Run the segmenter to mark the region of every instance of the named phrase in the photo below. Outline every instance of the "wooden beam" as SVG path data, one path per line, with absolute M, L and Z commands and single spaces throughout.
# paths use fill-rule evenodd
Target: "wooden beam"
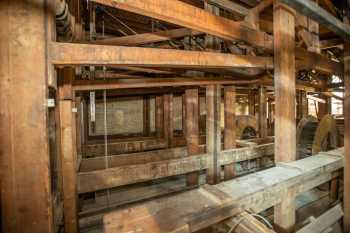
M 350 26 L 345 24 L 337 18 L 319 6 L 315 2 L 308 0 L 280 0 L 284 3 L 287 4 L 291 7 L 292 7 L 299 12 L 309 17 L 327 28 L 332 31 L 336 34 L 347 40 L 350 40 Z
M 129 46 L 135 46 L 140 45 L 160 42 L 167 41 L 177 38 L 179 38 L 187 36 L 194 36 L 202 34 L 202 33 L 194 31 L 190 29 L 184 28 L 181 28 L 177 29 L 163 31 L 159 31 L 150 33 L 145 33 L 133 35 L 118 37 L 114 37 L 98 40 L 93 43 L 104 45 L 108 45 Z
M 344 82 L 345 86 L 344 105 L 344 122 L 345 126 L 344 131 L 344 196 L 343 194 L 344 199 L 343 204 L 344 202 L 344 209 L 343 228 L 344 232 L 350 231 L 350 43 L 346 42 L 344 45 Z
M 187 147 L 189 156 L 199 154 L 199 112 L 198 101 L 199 103 L 198 89 L 186 89 L 185 94 L 185 100 L 186 116 L 185 127 Z M 199 174 L 193 172 L 187 176 L 187 185 L 192 186 L 198 185 L 198 180 Z
M 230 12 L 237 15 L 241 16 L 245 16 L 249 13 L 249 9 L 241 5 L 231 1 L 227 0 L 209 0 L 210 3 L 219 7 L 220 8 Z
M 46 60 L 47 49 L 46 44 L 52 38 L 46 37 L 51 34 L 48 25 L 54 24 L 51 13 L 54 11 L 50 2 L 42 0 L 34 1 L 17 0 L 19 1 L 4 0 L 0 2 L 0 17 L 1 21 L 0 40 L 0 105 L 0 146 L 1 168 L 1 231 L 8 233 L 26 232 L 31 233 L 54 233 L 52 206 L 53 200 L 51 186 L 48 125 L 48 115 L 47 102 L 48 90 L 47 83 L 49 79 Z M 29 81 L 27 77 L 36 77 Z
M 143 96 L 143 135 L 145 136 L 149 136 L 150 132 L 150 96 Z
M 151 137 L 147 138 L 136 138 L 129 140 L 125 141 L 113 142 L 112 141 L 108 143 L 108 153 L 111 155 L 127 153 L 133 153 L 137 152 L 150 150 L 161 149 L 166 148 L 167 144 L 163 138 L 154 138 Z M 83 146 L 84 154 L 87 157 L 96 157 L 105 155 L 105 144 L 102 142 L 98 143 L 90 143 Z
M 237 204 L 244 209 L 251 209 L 255 214 L 272 207 L 282 201 L 286 192 L 291 188 L 295 188 L 296 195 L 304 192 L 316 187 L 321 184 L 328 181 L 332 178 L 332 173 L 342 168 L 342 151 L 335 151 L 330 154 L 320 154 L 272 168 L 253 174 L 238 178 L 234 180 L 221 183 L 213 186 L 207 185 L 200 188 L 170 196 L 142 203 L 138 205 L 123 209 L 110 213 L 104 217 L 104 229 L 106 233 L 114 233 L 118 232 L 123 233 L 129 232 L 136 228 L 141 230 L 146 233 L 168 233 L 193 232 L 205 228 L 210 224 L 218 223 L 236 214 L 228 215 L 231 212 L 227 208 L 232 204 Z M 208 220 L 207 225 L 198 225 L 194 228 L 193 220 L 198 218 Z M 208 213 L 213 213 L 212 209 L 217 213 L 209 218 Z
M 295 95 L 296 97 L 295 80 L 295 12 L 277 0 L 274 3 L 274 60 L 275 68 L 274 72 L 275 82 L 275 162 L 289 162 L 296 159 L 296 130 L 295 107 Z M 295 224 L 295 202 L 293 194 L 288 192 L 284 200 L 274 208 L 274 219 L 275 223 L 281 232 L 292 232 Z
M 73 82 L 73 91 L 89 91 L 94 90 L 117 89 L 142 88 L 169 87 L 194 86 L 208 85 L 229 84 L 250 84 L 258 81 L 256 80 L 237 80 L 226 78 L 212 77 L 205 78 L 207 77 L 187 77 L 174 77 L 170 78 L 159 78 L 135 79 L 129 79 L 107 80 L 88 80 L 90 81 L 82 80 L 77 80 Z
M 236 147 L 236 119 L 235 115 L 236 105 L 236 94 L 235 87 L 233 86 L 225 86 L 224 89 L 224 150 L 231 149 L 232 149 Z M 236 165 L 234 163 L 224 166 L 224 179 L 226 180 L 231 179 L 235 176 L 236 170 Z
M 183 154 L 183 149 L 179 148 L 145 152 L 140 153 L 109 156 L 107 158 L 110 163 L 111 167 L 104 170 L 104 158 L 98 158 L 86 159 L 82 161 L 82 171 L 78 175 L 78 193 L 92 192 L 103 189 L 116 187 L 124 185 L 131 184 L 178 175 L 187 174 L 187 184 L 190 186 L 197 185 L 198 179 L 198 172 L 209 168 L 212 163 L 212 155 L 200 154 L 204 150 L 198 147 L 198 152 L 194 155 L 190 155 L 189 150 Z M 273 155 L 273 143 L 268 144 L 255 146 L 236 149 L 225 150 L 218 154 L 218 164 L 222 166 L 230 164 Z M 191 150 L 195 149 L 192 145 Z
M 77 199 L 77 167 L 76 132 L 76 122 L 74 114 L 72 110 L 74 106 L 73 101 L 74 98 L 71 86 L 71 82 L 74 78 L 75 74 L 75 69 L 68 67 L 63 69 L 60 79 L 61 82 L 59 88 L 59 110 L 60 128 L 61 130 L 60 135 L 61 149 L 60 147 L 61 154 L 62 182 L 63 190 L 64 224 L 65 232 L 70 233 L 74 233 L 78 232 L 78 223 L 77 214 L 78 210 Z
M 231 41 L 234 40 L 242 40 L 256 46 L 272 50 L 272 41 L 271 36 L 264 32 L 252 30 L 252 29 L 242 25 L 241 22 L 236 22 L 222 17 L 216 16 L 206 11 L 177 0 L 169 0 L 165 1 L 161 0 L 94 0 L 94 2 L 128 11 L 139 14 L 188 28 L 210 34 L 217 37 Z
M 147 48 L 99 45 L 60 43 L 51 43 L 50 50 L 50 54 L 51 62 L 56 65 L 126 65 L 130 66 L 157 67 L 167 67 L 174 68 L 178 67 L 189 68 L 265 68 L 269 69 L 273 68 L 272 58 L 268 57 L 262 57 L 238 55 L 207 52 L 190 51 L 166 49 Z
M 221 86 L 217 85 L 210 85 L 206 87 L 206 104 L 207 108 L 206 115 L 206 147 L 207 153 L 210 157 L 209 163 L 209 167 L 207 171 L 207 182 L 210 184 L 214 184 L 220 182 L 221 178 L 221 167 L 218 160 L 219 154 L 221 150 L 221 127 L 220 123 L 221 115 Z

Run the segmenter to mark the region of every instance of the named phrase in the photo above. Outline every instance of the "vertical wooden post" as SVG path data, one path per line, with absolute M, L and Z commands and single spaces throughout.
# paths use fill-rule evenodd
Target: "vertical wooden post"
M 186 101 L 186 97 L 185 92 L 182 96 L 182 127 L 184 137 L 186 134 L 186 126 L 185 128 L 186 122 L 186 103 L 185 105 Z
M 289 162 L 296 159 L 296 130 L 295 107 L 295 97 L 296 93 L 295 84 L 295 11 L 283 4 L 278 0 L 274 0 L 274 41 L 275 93 L 275 162 Z M 291 190 L 281 203 L 275 206 L 274 215 L 275 225 L 283 232 L 292 232 L 295 224 L 295 198 Z
M 186 97 L 185 99 L 186 115 L 185 129 L 186 134 L 187 150 L 189 156 L 199 154 L 199 124 L 198 120 L 199 116 L 198 117 L 199 112 L 198 105 L 198 89 L 195 88 L 191 89 L 186 89 L 185 93 Z M 187 175 L 187 186 L 193 186 L 198 185 L 198 172 L 194 172 Z
M 150 132 L 150 100 L 149 96 L 144 96 L 143 99 L 143 135 L 145 136 L 149 136 Z
M 251 116 L 255 115 L 255 94 L 254 90 L 250 90 L 248 96 L 248 107 L 249 115 L 253 115 Z
M 261 86 L 259 89 L 259 133 L 261 138 L 266 138 L 268 134 L 267 131 L 267 110 L 266 89 L 265 87 Z
M 224 148 L 225 150 L 235 148 L 236 146 L 236 119 L 235 115 L 236 101 L 235 87 L 233 86 L 227 86 L 225 87 L 224 88 Z M 236 171 L 234 163 L 224 166 L 224 178 L 225 180 L 232 179 L 235 175 Z
M 71 87 L 71 82 L 74 77 L 74 68 L 64 68 L 62 80 L 63 84 L 59 86 L 60 103 L 59 104 L 60 111 L 61 143 L 61 159 L 63 191 L 64 220 L 65 232 L 68 233 L 75 233 L 78 231 L 77 208 L 77 164 L 76 141 L 75 133 L 76 127 L 75 123 L 76 123 L 73 111 L 73 95 Z
M 344 133 L 344 193 L 343 197 L 344 213 L 343 221 L 344 227 L 343 232 L 350 232 L 350 43 L 345 41 L 344 46 L 344 81 L 345 85 L 344 108 L 344 122 L 345 126 Z
M 221 85 L 208 85 L 206 89 L 206 103 L 207 107 L 206 122 L 206 146 L 207 154 L 211 155 L 208 171 L 207 169 L 207 182 L 210 184 L 214 184 L 220 182 L 221 167 L 219 163 L 218 158 L 221 148 L 221 131 L 220 120 L 221 110 L 220 112 L 221 106 Z
M 156 96 L 155 99 L 155 112 L 156 110 L 155 119 L 155 123 L 156 135 L 159 139 L 160 138 L 163 136 L 163 96 Z
M 174 130 L 173 111 L 173 94 L 167 94 L 163 96 L 164 100 L 164 137 L 167 142 L 169 148 L 173 146 L 174 138 Z
M 32 233 L 53 233 L 52 196 L 51 190 L 48 124 L 48 111 L 47 107 L 48 89 L 47 85 L 48 79 L 48 69 L 46 57 L 47 51 L 47 40 L 49 39 L 47 26 L 52 23 L 50 15 L 54 10 L 50 8 L 49 2 L 44 0 L 30 1 L 20 0 L 16 1 L 4 0 L 0 2 L 0 20 L 1 24 L 0 37 L 0 138 L 1 178 L 1 198 L 2 232 L 11 233 L 23 232 Z

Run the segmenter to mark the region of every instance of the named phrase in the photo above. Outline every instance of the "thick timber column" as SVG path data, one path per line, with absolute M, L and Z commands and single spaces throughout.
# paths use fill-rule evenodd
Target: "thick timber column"
M 185 109 L 186 114 L 185 129 L 186 134 L 187 150 L 189 156 L 199 154 L 199 109 L 198 104 L 199 100 L 198 93 L 198 88 L 193 88 L 191 89 L 186 89 L 185 94 L 185 105 L 186 111 Z M 193 186 L 198 185 L 198 172 L 193 172 L 187 175 L 187 186 Z
M 220 175 L 221 171 L 218 157 L 221 149 L 221 131 L 220 120 L 221 110 L 220 112 L 221 106 L 221 85 L 208 85 L 206 89 L 206 103 L 207 107 L 206 120 L 206 148 L 207 152 L 211 157 L 209 164 L 209 167 L 207 171 L 207 182 L 210 184 L 214 184 L 220 182 Z
M 296 156 L 296 130 L 295 107 L 295 99 L 296 95 L 295 82 L 295 11 L 283 4 L 278 0 L 274 0 L 274 64 L 275 68 L 274 72 L 275 88 L 275 159 L 276 163 L 283 162 L 289 162 L 295 160 Z M 295 222 L 295 199 L 291 190 L 279 205 L 275 206 L 274 217 L 275 225 L 279 228 L 281 232 L 292 232 Z
M 345 41 L 344 46 L 344 78 L 345 86 L 344 109 L 344 122 L 345 126 L 344 137 L 344 193 L 343 198 L 344 198 L 343 202 L 344 208 L 344 216 L 343 220 L 344 228 L 343 232 L 350 232 L 350 43 Z
M 63 189 L 64 225 L 66 233 L 75 233 L 78 231 L 77 210 L 77 166 L 76 133 L 76 123 L 73 111 L 74 106 L 73 100 L 74 98 L 71 86 L 75 70 L 72 68 L 64 68 L 64 70 L 60 79 L 61 84 L 59 86 L 59 105 L 61 134 L 61 156 L 62 178 Z
M 233 86 L 225 86 L 224 89 L 224 148 L 225 150 L 230 149 L 232 149 L 236 147 L 236 116 L 235 118 L 236 100 L 235 87 Z M 236 171 L 235 170 L 235 164 L 233 163 L 234 164 L 229 164 L 225 166 L 224 167 L 224 178 L 225 180 L 232 179 L 235 175 Z
M 267 103 L 266 92 L 266 88 L 262 86 L 259 89 L 259 133 L 261 138 L 265 138 L 268 136 L 267 127 Z
M 48 30 L 47 26 L 52 23 L 46 12 L 51 1 L 39 0 L 34 1 L 16 0 L 1 0 L 0 5 L 0 105 L 0 121 L 1 197 L 2 232 L 11 233 L 25 232 L 30 233 L 53 233 L 52 204 L 50 177 L 49 141 L 48 132 L 48 110 L 47 106 L 48 90 L 47 86 L 48 74 L 48 67 L 46 61 L 47 48 Z

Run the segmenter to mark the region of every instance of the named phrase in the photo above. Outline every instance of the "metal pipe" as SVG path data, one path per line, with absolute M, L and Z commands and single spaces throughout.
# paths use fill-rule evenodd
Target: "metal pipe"
M 284 3 L 293 8 L 297 11 L 310 18 L 316 21 L 320 24 L 326 27 L 344 39 L 350 41 L 350 26 L 347 25 L 316 4 L 316 3 L 309 0 L 280 0 Z

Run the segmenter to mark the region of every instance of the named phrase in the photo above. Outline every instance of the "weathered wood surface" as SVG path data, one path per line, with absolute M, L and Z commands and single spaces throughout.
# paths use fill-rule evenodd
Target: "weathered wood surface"
M 344 79 L 345 87 L 344 110 L 344 122 L 345 126 L 344 133 L 344 143 L 345 153 L 344 157 L 345 161 L 344 166 L 344 220 L 344 231 L 350 231 L 350 120 L 349 122 L 350 116 L 350 43 L 348 42 L 344 44 L 344 72 L 345 76 Z
M 185 135 L 187 148 L 187 152 L 188 156 L 199 154 L 199 106 L 198 101 L 199 103 L 199 98 L 198 94 L 199 90 L 196 88 L 191 89 L 186 89 L 185 94 L 185 109 L 186 114 L 185 129 L 186 134 Z M 187 175 L 187 182 L 189 186 L 193 186 L 198 184 L 198 173 L 192 171 L 192 173 Z
M 256 46 L 272 50 L 272 41 L 271 36 L 264 32 L 254 30 L 246 26 L 242 22 L 237 22 L 215 15 L 204 10 L 176 0 L 169 0 L 165 1 L 159 0 L 93 0 L 95 2 L 128 11 L 158 19 L 170 23 L 210 34 L 217 37 L 231 41 L 234 40 L 242 40 Z
M 174 68 L 178 67 L 197 68 L 265 68 L 271 69 L 273 66 L 272 57 L 263 57 L 227 54 L 208 52 L 187 51 L 181 50 L 132 47 L 97 45 L 62 43 L 56 43 L 50 43 L 50 59 L 53 64 L 58 65 L 123 65 L 149 67 L 167 67 Z
M 135 155 L 123 155 L 119 160 L 118 155 L 109 157 L 109 162 L 117 166 L 106 169 L 81 172 L 78 175 L 78 192 L 82 193 L 95 191 L 103 189 L 155 179 L 172 176 L 191 173 L 196 175 L 196 180 L 198 180 L 197 171 L 208 169 L 210 160 L 210 156 L 206 154 L 200 154 L 188 156 L 189 152 L 181 154 L 183 149 L 179 148 L 178 151 L 174 150 L 167 151 L 173 153 L 165 156 L 161 152 L 150 152 L 138 153 Z M 234 163 L 262 157 L 273 155 L 273 143 L 270 144 L 254 146 L 245 148 L 241 148 L 222 151 L 218 156 L 218 164 L 221 166 Z M 104 163 L 101 159 L 95 159 L 82 160 L 82 168 L 90 168 L 94 165 L 88 160 L 99 161 L 97 167 L 103 167 Z M 130 158 L 132 165 L 125 164 Z M 153 154 L 157 156 L 154 159 L 148 156 Z M 163 150 L 165 153 L 167 150 Z
M 17 1 L 5 0 L 0 2 L 0 16 L 1 22 L 0 41 L 0 135 L 1 179 L 1 224 L 2 232 L 11 233 L 23 232 L 34 233 L 54 233 L 53 225 L 52 206 L 53 198 L 51 188 L 48 124 L 47 93 L 48 76 L 46 58 L 47 49 L 45 44 L 49 39 L 50 31 L 47 26 L 53 24 L 51 12 L 51 5 L 48 1 L 40 0 L 34 2 L 21 0 Z
M 224 150 L 231 149 L 235 148 L 236 146 L 236 123 L 235 125 L 236 119 L 235 111 L 236 109 L 236 91 L 234 86 L 225 86 L 224 89 Z M 224 179 L 226 180 L 230 179 L 234 177 L 236 172 L 235 169 L 235 164 L 233 163 L 228 165 L 224 166 Z
M 73 83 L 73 89 L 76 91 L 81 91 L 118 89 L 141 88 L 174 87 L 191 86 L 195 86 L 220 84 L 225 85 L 232 84 L 253 84 L 258 82 L 258 79 L 244 80 L 232 80 L 234 79 L 215 77 L 216 78 L 202 77 L 192 77 L 190 78 L 182 77 L 178 77 L 166 78 L 152 78 L 130 79 L 122 79 L 122 78 L 115 80 L 78 80 Z
M 191 220 L 196 217 L 201 217 L 205 210 L 217 211 L 221 213 L 219 209 L 226 210 L 226 208 L 236 204 L 245 209 L 250 209 L 256 212 L 260 212 L 281 202 L 291 189 L 295 195 L 304 192 L 330 180 L 333 172 L 343 167 L 343 150 L 337 150 L 326 153 L 321 153 L 317 155 L 296 161 L 279 165 L 276 167 L 259 172 L 212 186 L 207 185 L 201 188 L 189 191 L 169 197 L 160 198 L 155 201 L 149 201 L 130 208 L 124 209 L 105 215 L 104 220 L 104 229 L 106 233 L 125 232 L 139 229 L 145 232 L 191 232 Z M 223 221 L 227 216 L 219 215 Z M 209 219 L 207 224 L 212 224 L 211 219 Z M 220 221 L 217 217 L 215 223 Z M 206 209 L 202 207 L 206 203 Z M 195 229 L 200 230 L 197 226 Z
M 343 215 L 343 211 L 341 206 L 338 204 L 314 220 L 312 222 L 296 232 L 299 233 L 320 233 L 324 232 L 329 228 L 336 222 L 340 220 Z
M 280 0 L 275 0 L 273 12 L 274 22 L 274 59 L 275 107 L 275 162 L 289 162 L 296 159 L 296 123 L 295 108 L 296 90 L 295 85 L 296 81 L 295 74 L 296 69 L 295 64 L 295 11 L 282 4 Z M 295 223 L 295 209 L 293 192 L 285 195 L 285 199 L 274 208 L 274 220 L 275 224 L 281 231 L 286 233 L 293 232 L 293 228 Z
M 206 87 L 206 105 L 207 109 L 206 114 L 206 151 L 209 156 L 207 174 L 207 179 L 209 184 L 214 184 L 220 182 L 221 176 L 221 168 L 219 162 L 219 156 L 221 149 L 221 114 L 221 86 L 214 85 L 210 85 Z
M 134 46 L 152 43 L 154 43 L 171 40 L 177 38 L 188 36 L 193 36 L 202 34 L 202 33 L 194 31 L 190 29 L 184 28 L 180 28 L 178 29 L 168 30 L 162 31 L 158 31 L 150 33 L 144 33 L 119 37 L 114 37 L 102 39 L 95 41 L 96 44 L 110 45 L 129 46 Z
M 144 232 L 156 233 L 167 232 L 193 232 L 219 222 L 221 220 L 236 214 L 242 211 L 229 201 L 226 194 L 220 195 L 220 191 L 214 190 L 209 186 L 205 186 L 198 190 L 191 191 L 173 196 L 171 201 L 168 201 L 165 197 L 156 202 L 150 202 L 146 207 L 137 206 L 126 211 L 122 211 L 117 214 L 112 213 L 104 217 L 104 233 L 125 232 L 130 232 L 138 229 Z M 139 224 L 141 220 L 142 225 Z
M 166 148 L 167 145 L 165 140 L 161 138 L 144 138 L 144 139 L 116 142 L 109 142 L 107 146 L 108 146 L 108 151 L 109 155 L 117 154 L 132 153 L 151 150 L 162 149 Z M 105 144 L 103 143 L 96 143 L 92 144 L 87 144 L 83 145 L 83 149 L 84 157 L 96 157 L 106 155 L 104 150 Z

